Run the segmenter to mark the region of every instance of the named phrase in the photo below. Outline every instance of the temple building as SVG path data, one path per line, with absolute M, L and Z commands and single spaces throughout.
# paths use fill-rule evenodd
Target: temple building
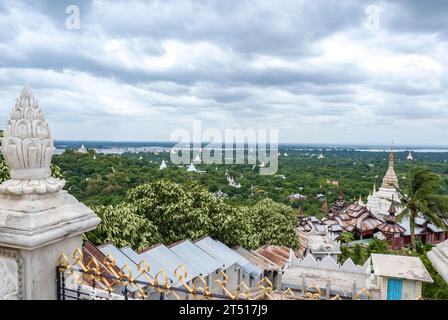
M 385 239 L 390 242 L 390 246 L 392 250 L 399 249 L 404 245 L 402 234 L 406 231 L 401 225 L 397 223 L 395 214 L 396 214 L 395 202 L 391 202 L 389 210 L 389 216 L 384 217 L 385 222 L 377 227 Z
M 407 160 L 412 160 L 410 161 L 414 160 L 412 153 L 412 151 L 409 151 L 409 153 L 407 157 Z
M 378 231 L 378 227 L 384 222 L 364 206 L 356 204 L 351 204 L 341 210 L 328 215 L 321 220 L 328 228 L 333 230 L 338 224 L 342 232 L 348 232 L 353 234 L 359 238 L 370 238 Z
M 341 191 L 340 193 L 339 191 L 338 197 L 334 204 L 332 206 L 330 210 L 331 212 L 331 214 L 336 214 L 348 206 L 348 205 L 345 199 L 345 194 Z
M 389 160 L 389 166 L 385 176 L 384 176 L 382 184 L 378 191 L 374 188 L 373 192 L 368 198 L 366 206 L 373 214 L 383 216 L 388 216 L 389 214 L 388 210 L 393 199 L 399 201 L 400 195 L 397 190 L 399 187 L 399 182 L 396 174 L 394 168 L 394 164 L 395 156 L 393 150 L 391 149 Z M 397 216 L 402 210 L 401 206 L 397 205 L 395 209 Z

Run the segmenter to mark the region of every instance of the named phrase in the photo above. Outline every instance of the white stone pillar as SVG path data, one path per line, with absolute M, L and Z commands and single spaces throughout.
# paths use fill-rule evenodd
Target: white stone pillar
M 51 177 L 50 164 L 54 149 L 53 142 L 47 123 L 30 89 L 25 86 L 16 102 L 2 140 L 1 150 L 5 160 L 11 169 L 11 179 L 0 185 L 0 299 L 56 299 L 56 267 L 59 256 L 63 253 L 70 253 L 82 246 L 81 238 L 82 234 L 95 228 L 101 220 L 87 207 L 63 190 L 64 181 Z

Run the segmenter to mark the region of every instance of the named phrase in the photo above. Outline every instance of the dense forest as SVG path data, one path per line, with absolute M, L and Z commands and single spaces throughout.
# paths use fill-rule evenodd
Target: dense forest
M 113 155 L 95 154 L 91 149 L 87 155 L 68 150 L 61 155 L 54 156 L 53 162 L 60 167 L 63 178 L 67 181 L 66 189 L 80 200 L 89 205 L 114 205 L 124 200 L 128 190 L 141 184 L 163 179 L 182 184 L 196 182 L 210 192 L 222 191 L 227 195 L 226 202 L 235 206 L 252 205 L 265 198 L 296 208 L 301 208 L 308 215 L 321 216 L 322 201 L 326 201 L 331 204 L 336 198 L 339 191 L 343 191 L 349 201 L 355 201 L 361 196 L 365 200 L 375 184 L 378 188 L 387 169 L 388 152 L 365 152 L 346 150 L 324 151 L 325 159 L 318 159 L 319 151 L 280 149 L 278 173 L 273 176 L 259 175 L 259 168 L 252 165 L 215 165 L 195 164 L 197 169 L 204 172 L 187 172 L 185 166 L 180 167 L 170 164 L 170 153 L 126 153 L 122 155 Z M 395 168 L 400 180 L 404 179 L 410 167 L 416 164 L 427 167 L 443 176 L 446 184 L 448 179 L 448 153 L 414 153 L 415 161 L 406 160 L 407 152 L 396 152 Z M 306 199 L 289 201 L 288 195 L 298 193 L 305 195 Z M 230 187 L 225 172 L 237 182 L 241 184 L 240 188 Z M 158 169 L 162 160 L 166 161 L 168 167 L 163 170 Z

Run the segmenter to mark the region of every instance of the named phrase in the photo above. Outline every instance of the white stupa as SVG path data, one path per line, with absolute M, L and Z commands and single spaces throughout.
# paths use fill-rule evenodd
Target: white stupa
M 194 163 L 201 163 L 202 161 L 200 156 L 198 152 L 193 160 Z
M 84 154 L 88 153 L 88 152 L 84 145 L 82 144 L 80 148 L 78 149 L 78 153 Z
M 96 160 L 96 155 L 94 153 L 93 158 L 93 160 Z
M 227 176 L 227 179 L 229 183 L 229 186 L 236 188 L 241 188 L 241 183 L 237 182 L 239 183 L 236 183 L 233 177 L 229 176 Z
M 407 157 L 407 160 L 412 160 L 410 161 L 414 160 L 412 153 L 412 151 L 409 151 L 409 153 Z
M 197 172 L 197 169 L 195 167 L 193 163 L 191 163 L 187 169 L 187 172 Z
M 359 196 L 359 198 L 357 202 L 358 205 L 363 206 L 365 205 L 364 200 L 363 202 L 362 196 Z
M 382 185 L 377 192 L 374 186 L 373 192 L 368 198 L 367 205 L 366 203 L 367 208 L 377 215 L 388 216 L 389 212 L 388 211 L 393 200 L 397 201 L 401 198 L 399 193 L 397 190 L 399 187 L 399 182 L 394 169 L 394 160 L 395 158 L 393 150 L 391 148 L 389 159 L 389 166 L 387 171 L 383 179 Z M 400 214 L 402 210 L 401 206 L 396 205 L 396 215 Z
M 166 168 L 167 168 L 167 166 L 164 160 L 162 160 L 162 161 L 159 168 L 161 169 L 159 170 L 162 170 Z
M 325 157 L 322 152 L 321 150 L 320 156 L 319 154 L 318 159 L 325 159 Z

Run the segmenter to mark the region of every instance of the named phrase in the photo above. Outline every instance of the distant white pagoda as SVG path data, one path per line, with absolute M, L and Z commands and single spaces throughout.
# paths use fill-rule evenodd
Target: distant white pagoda
M 233 177 L 229 176 L 227 176 L 227 181 L 228 179 L 229 186 L 236 188 L 241 188 L 241 184 L 240 182 L 236 183 Z
M 88 152 L 84 145 L 82 144 L 80 148 L 78 149 L 78 153 L 84 154 L 88 153 Z
M 389 212 L 388 211 L 390 207 L 393 200 L 394 199 L 398 201 L 401 198 L 399 193 L 397 190 L 399 187 L 399 182 L 394 169 L 394 162 L 395 158 L 393 149 L 391 148 L 389 159 L 389 166 L 387 171 L 385 175 L 381 186 L 378 191 L 374 186 L 373 192 L 368 198 L 366 206 L 373 213 L 377 215 L 388 216 Z M 398 204 L 396 207 L 397 215 L 401 213 L 402 209 Z
M 357 203 L 358 205 L 362 206 L 366 205 L 365 204 L 363 200 L 361 195 L 360 195 L 358 200 Z
M 160 167 L 160 170 L 162 170 L 166 168 L 167 168 L 167 166 L 164 160 L 162 160 L 162 164 L 161 162 L 159 169 Z
M 202 161 L 200 156 L 198 152 L 193 160 L 194 163 L 201 163 Z
M 324 157 L 322 150 L 320 154 L 318 157 L 318 159 L 325 159 L 325 155 Z
M 409 153 L 407 157 L 407 160 L 412 160 L 410 161 L 414 160 L 412 153 L 412 151 L 409 151 Z
M 197 170 L 193 163 L 191 163 L 187 169 L 187 172 L 197 172 Z
M 94 153 L 93 158 L 93 160 L 96 160 L 96 155 Z

